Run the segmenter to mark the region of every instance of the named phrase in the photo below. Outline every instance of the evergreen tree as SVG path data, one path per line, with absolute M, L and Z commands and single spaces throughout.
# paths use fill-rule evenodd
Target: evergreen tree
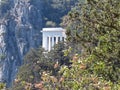
M 119 59 L 120 53 L 120 39 L 119 41 L 120 35 L 120 13 L 119 9 L 120 5 L 120 2 L 117 0 L 102 0 L 104 1 L 96 0 L 92 0 L 94 1 L 87 0 L 87 3 L 86 3 L 82 5 L 81 4 L 77 7 L 75 11 L 72 11 L 69 15 L 71 22 L 73 22 L 72 27 L 72 29 L 70 25 L 70 29 L 67 31 L 70 32 L 71 30 L 70 36 L 68 33 L 68 37 L 73 38 L 75 39 L 69 39 L 72 40 L 76 39 L 78 43 L 79 41 L 83 47 L 83 53 L 87 53 L 86 54 L 91 56 L 92 57 L 89 62 L 89 65 L 92 64 L 94 70 L 98 76 L 101 76 L 108 80 L 112 81 L 113 82 L 118 82 L 119 78 L 120 71 L 119 73 L 120 65 L 120 57 Z M 95 69 L 96 68 L 98 68 L 101 67 L 100 71 Z M 99 64 L 101 65 L 101 64 L 105 66 L 103 67 L 99 66 Z M 96 65 L 93 65 L 94 64 Z
M 81 48 L 77 50 L 82 52 L 75 54 L 74 55 L 72 61 L 73 63 L 70 68 L 66 66 L 61 67 L 61 68 L 60 72 L 64 75 L 61 76 L 62 80 L 58 79 L 59 81 L 55 83 L 51 83 L 51 81 L 48 85 L 47 84 L 48 88 L 53 88 L 54 85 L 56 88 L 64 90 L 115 90 L 119 90 L 120 88 L 120 37 L 120 4 L 119 0 L 87 0 L 84 2 L 79 3 L 77 7 L 74 8 L 64 20 L 63 25 L 67 25 L 67 33 L 66 31 L 68 41 L 71 45 L 72 49 L 77 43 L 77 47 L 81 47 Z M 66 51 L 70 52 L 69 50 Z

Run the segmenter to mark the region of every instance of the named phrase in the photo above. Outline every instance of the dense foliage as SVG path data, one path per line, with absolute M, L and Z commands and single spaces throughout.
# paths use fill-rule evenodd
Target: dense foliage
M 74 50 L 74 47 L 79 48 L 79 47 L 81 48 L 76 50 L 81 51 L 81 52 L 74 55 L 72 60 L 73 64 L 72 64 L 71 68 L 70 68 L 66 66 L 61 67 L 60 73 L 64 74 L 61 77 L 63 81 L 61 84 L 61 79 L 57 78 L 58 81 L 54 82 L 49 81 L 45 81 L 45 85 L 46 83 L 48 84 L 44 86 L 48 89 L 51 88 L 56 88 L 64 90 L 115 90 L 119 90 L 120 88 L 120 28 L 120 2 L 117 0 L 88 0 L 85 2 L 83 2 L 79 4 L 78 5 L 75 9 L 73 9 L 65 19 L 63 25 L 67 25 L 67 30 L 66 34 L 68 35 L 67 40 L 72 44 L 71 46 Z M 70 51 L 68 50 L 70 54 L 71 50 Z
M 69 65 L 69 58 L 68 56 L 64 56 L 64 54 L 63 50 L 64 50 L 66 46 L 61 42 L 62 43 L 58 43 L 60 44 L 54 46 L 54 50 L 51 50 L 51 51 L 47 53 L 43 48 L 41 48 L 34 50 L 36 49 L 31 49 L 27 54 L 24 59 L 24 63 L 19 70 L 19 71 L 12 87 L 10 90 L 25 90 L 29 88 L 33 90 L 36 89 L 34 90 L 38 89 L 34 86 L 41 81 L 41 79 L 42 73 L 46 72 L 50 72 L 52 76 L 53 75 L 57 76 L 57 71 L 58 73 L 59 68 L 56 67 L 60 66 L 64 64 L 65 65 Z
M 5 89 L 6 85 L 4 83 L 0 83 L 0 90 Z
M 45 25 L 44 26 L 48 27 L 53 26 L 51 27 L 57 26 L 61 26 L 59 25 L 61 22 L 61 18 L 69 12 L 74 5 L 75 7 L 75 2 L 76 4 L 78 0 L 44 0 L 44 6 L 48 6 L 43 8 L 44 19 Z
M 112 81 L 117 83 L 120 77 L 119 78 L 120 71 L 119 73 L 120 63 L 120 39 L 120 29 L 119 31 L 120 25 L 120 10 L 119 12 L 120 2 L 117 0 L 109 0 L 101 1 L 97 0 L 91 1 L 87 0 L 89 1 L 83 5 L 80 4 L 76 9 L 76 10 L 71 12 L 69 15 L 73 24 L 68 28 L 71 28 L 67 31 L 69 40 L 74 40 L 74 39 L 77 40 L 77 42 L 80 42 L 83 47 L 84 48 L 82 48 L 85 54 L 90 56 L 87 56 L 87 58 L 89 58 L 88 62 L 91 68 L 92 65 L 93 67 L 92 69 L 95 74 L 98 74 L 98 76 L 101 76 L 108 80 Z M 102 64 L 103 67 L 101 67 Z M 94 63 L 95 65 L 92 64 Z M 75 30 L 75 34 L 74 32 Z M 71 38 L 75 38 L 73 39 Z M 70 41 L 72 42 L 74 41 Z M 75 24 L 76 23 L 78 24 Z M 100 64 L 100 67 L 99 65 Z

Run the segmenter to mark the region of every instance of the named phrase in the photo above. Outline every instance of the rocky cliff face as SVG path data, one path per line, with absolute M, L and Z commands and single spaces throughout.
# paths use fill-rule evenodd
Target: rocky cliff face
M 14 78 L 16 73 L 17 72 L 19 67 L 22 63 L 24 55 L 28 52 L 30 48 L 34 48 L 40 46 L 41 42 L 41 35 L 40 30 L 42 27 L 42 16 L 41 11 L 40 9 L 36 9 L 36 7 L 30 3 L 29 4 L 29 0 L 10 0 L 11 4 L 12 5 L 13 5 L 7 13 L 5 17 L 1 19 L 0 28 L 0 82 L 4 82 L 8 84 L 6 85 L 9 86 Z M 42 6 L 41 1 L 42 0 L 38 0 L 39 5 Z M 39 26 L 38 24 L 39 22 Z

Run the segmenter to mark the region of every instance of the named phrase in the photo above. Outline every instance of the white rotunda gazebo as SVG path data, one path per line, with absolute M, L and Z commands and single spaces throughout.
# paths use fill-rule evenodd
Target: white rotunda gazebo
M 50 51 L 54 45 L 55 44 L 56 44 L 61 41 L 65 41 L 66 36 L 65 31 L 65 29 L 61 28 L 43 28 L 42 33 L 43 36 L 41 37 L 43 38 L 42 41 L 42 47 L 46 50 Z

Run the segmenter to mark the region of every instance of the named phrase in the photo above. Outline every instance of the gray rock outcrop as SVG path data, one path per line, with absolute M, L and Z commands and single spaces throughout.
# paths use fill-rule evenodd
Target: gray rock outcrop
M 14 6 L 8 11 L 6 17 L 0 20 L 1 21 L 0 26 L 0 82 L 4 82 L 7 83 L 7 86 L 10 86 L 12 81 L 14 79 L 19 67 L 23 62 L 23 58 L 25 54 L 29 51 L 30 48 L 35 48 L 41 45 L 41 35 L 40 30 L 42 27 L 42 21 L 41 10 L 36 9 L 36 7 L 35 7 L 29 3 L 29 0 L 10 0 Z M 39 4 L 41 3 L 39 0 Z M 39 27 L 38 25 L 39 22 Z M 37 22 L 37 26 L 36 24 Z

